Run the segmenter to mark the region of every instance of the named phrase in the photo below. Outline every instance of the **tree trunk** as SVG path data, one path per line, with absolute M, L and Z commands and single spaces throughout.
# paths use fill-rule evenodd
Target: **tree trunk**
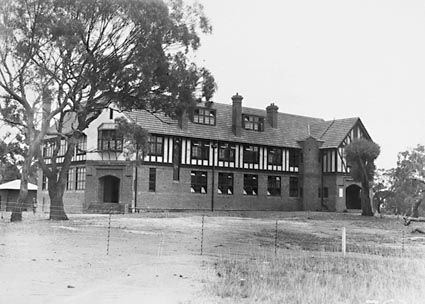
M 60 181 L 56 181 L 56 177 L 55 180 L 49 181 L 49 186 L 50 208 L 50 214 L 49 219 L 52 220 L 68 220 L 68 218 L 65 212 L 63 202 L 63 196 L 65 188 L 63 181 L 59 180 Z
M 412 205 L 411 212 L 411 217 L 416 218 L 420 217 L 419 216 L 419 211 L 418 209 L 420 205 L 422 202 L 422 198 L 421 198 L 414 200 L 414 201 Z
M 22 211 L 25 207 L 26 202 L 28 194 L 28 180 L 31 163 L 33 156 L 29 153 L 23 164 L 22 169 L 21 182 L 19 195 L 17 201 L 12 207 L 12 211 L 10 220 L 11 222 L 15 222 L 22 221 Z
M 362 184 L 361 199 L 362 215 L 365 216 L 373 216 L 373 210 L 372 210 L 370 198 L 369 193 L 369 183 L 367 182 L 363 182 Z

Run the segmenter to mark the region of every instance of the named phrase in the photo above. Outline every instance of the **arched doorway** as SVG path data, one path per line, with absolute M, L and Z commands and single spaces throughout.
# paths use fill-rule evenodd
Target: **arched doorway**
M 120 179 L 114 176 L 105 176 L 100 178 L 99 181 L 100 188 L 99 195 L 100 200 L 105 203 L 118 203 L 119 201 L 120 183 Z
M 346 188 L 346 208 L 349 209 L 361 209 L 361 187 L 357 185 L 353 184 Z

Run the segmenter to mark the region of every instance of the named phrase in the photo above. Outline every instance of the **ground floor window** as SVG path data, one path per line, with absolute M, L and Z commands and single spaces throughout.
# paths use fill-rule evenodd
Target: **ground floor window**
M 151 192 L 155 192 L 156 190 L 156 168 L 149 168 L 149 191 Z
M 292 197 L 298 197 L 299 195 L 299 182 L 298 177 L 290 177 L 289 186 L 289 196 Z
M 69 168 L 68 173 L 66 188 L 66 190 L 75 190 L 75 168 Z
M 233 173 L 218 173 L 218 193 L 221 194 L 225 194 L 232 195 L 233 193 Z
M 84 167 L 71 167 L 73 168 L 69 168 L 67 178 L 66 186 L 66 190 L 83 190 L 85 189 L 86 179 L 86 168 Z
M 268 176 L 268 182 L 267 195 L 270 196 L 280 196 L 281 194 L 281 177 L 279 176 Z
M 84 167 L 77 167 L 76 170 L 76 190 L 83 190 L 85 189 L 86 179 L 86 168 Z
M 323 194 L 323 198 L 328 198 L 329 196 L 329 191 L 328 187 L 323 187 L 323 191 L 322 192 L 322 188 L 319 187 L 318 192 L 319 199 L 320 197 L 321 199 Z
M 200 193 L 204 194 L 207 193 L 207 172 L 203 171 L 191 171 L 191 192 L 194 193 Z
M 244 186 L 243 191 L 244 189 L 244 195 L 258 195 L 258 175 L 248 174 L 244 174 Z

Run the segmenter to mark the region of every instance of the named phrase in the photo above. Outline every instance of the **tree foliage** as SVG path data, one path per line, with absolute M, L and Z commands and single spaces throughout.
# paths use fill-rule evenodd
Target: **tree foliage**
M 397 167 L 391 171 L 391 190 L 394 195 L 392 200 L 390 202 L 395 209 L 397 213 L 401 213 L 408 214 L 414 217 L 418 217 L 419 207 L 424 197 L 425 183 L 425 145 L 417 145 L 415 148 L 398 153 Z
M 373 214 L 369 196 L 369 192 L 376 168 L 374 161 L 380 155 L 380 146 L 373 142 L 365 139 L 355 139 L 345 148 L 346 158 L 350 168 L 350 174 L 354 180 L 362 184 L 362 215 L 372 216 Z
M 133 158 L 139 163 L 143 158 L 148 149 L 148 143 L 149 135 L 148 131 L 136 123 L 130 122 L 125 118 L 119 118 L 115 120 L 117 127 L 117 136 L 124 138 L 123 150 L 124 156 L 129 160 Z
M 113 102 L 126 109 L 142 109 L 165 112 L 169 116 L 176 117 L 194 106 L 200 98 L 210 99 L 215 91 L 216 85 L 210 72 L 190 61 L 191 54 L 200 47 L 200 33 L 211 33 L 211 27 L 200 5 L 187 6 L 180 0 L 173 0 L 166 3 L 160 0 L 5 0 L 0 7 L 0 84 L 3 101 L 2 114 L 8 122 L 21 128 L 29 148 L 23 168 L 28 168 L 32 158 L 37 156 L 44 173 L 48 178 L 51 207 L 50 219 L 66 219 L 62 198 L 68 172 L 76 142 L 82 133 L 104 108 Z M 56 142 L 51 165 L 47 166 L 41 154 L 41 143 L 46 134 L 54 136 Z M 66 140 L 68 144 L 63 163 L 59 167 L 56 163 L 61 140 Z M 49 123 L 55 119 L 55 128 L 49 130 Z M 37 115 L 40 111 L 43 118 L 37 125 Z M 75 120 L 73 124 L 65 124 L 70 116 Z M 27 190 L 22 189 L 23 197 Z

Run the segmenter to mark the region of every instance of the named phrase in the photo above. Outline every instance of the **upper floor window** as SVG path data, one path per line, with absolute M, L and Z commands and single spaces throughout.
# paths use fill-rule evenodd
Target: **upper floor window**
M 234 162 L 235 160 L 236 147 L 234 144 L 220 143 L 219 146 L 218 153 L 218 157 L 219 161 L 225 161 Z
M 85 154 L 87 149 L 87 137 L 86 135 L 82 135 L 78 140 L 76 146 L 76 154 Z
M 53 150 L 55 145 L 53 141 L 49 140 L 48 140 L 44 142 L 43 147 L 43 156 L 46 157 L 52 157 L 53 153 Z
M 210 125 L 215 125 L 216 121 L 216 111 L 211 109 L 198 108 L 194 110 L 193 121 L 195 123 Z
M 210 146 L 208 142 L 199 140 L 192 140 L 191 145 L 191 155 L 192 159 L 207 160 L 209 160 L 209 148 Z
M 264 131 L 264 118 L 262 117 L 250 115 L 242 115 L 243 125 L 244 129 L 258 131 Z
M 245 163 L 258 164 L 259 162 L 259 148 L 258 146 L 248 145 L 244 145 L 243 148 L 243 162 Z
M 149 148 L 148 154 L 152 156 L 162 156 L 163 154 L 164 138 L 160 136 L 150 135 L 149 138 L 148 142 Z
M 290 149 L 289 152 L 289 167 L 299 167 L 299 166 L 302 162 L 302 157 L 301 150 L 295 149 Z
M 282 164 L 282 150 L 279 148 L 268 148 L 268 165 L 274 165 L 281 166 Z
M 98 149 L 101 151 L 122 151 L 123 149 L 123 138 L 117 134 L 117 130 L 113 129 L 105 129 L 103 130 L 99 130 L 98 133 Z

